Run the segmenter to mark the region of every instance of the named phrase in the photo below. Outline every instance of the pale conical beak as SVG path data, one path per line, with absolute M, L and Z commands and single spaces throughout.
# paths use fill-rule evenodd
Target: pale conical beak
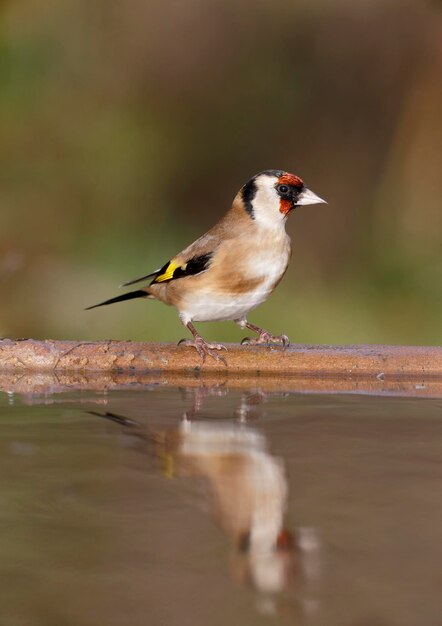
M 296 206 L 302 205 L 306 205 L 322 203 L 328 203 L 322 199 L 310 190 L 306 188 L 298 197 L 296 202 Z

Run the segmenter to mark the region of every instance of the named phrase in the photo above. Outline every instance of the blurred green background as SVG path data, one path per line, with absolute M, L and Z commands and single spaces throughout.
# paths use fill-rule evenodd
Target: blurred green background
M 310 188 L 330 203 L 296 210 L 287 224 L 295 248 L 290 269 L 274 296 L 249 318 L 276 333 L 286 332 L 294 342 L 441 344 L 442 284 L 442 16 L 440 3 L 421 0 L 187 0 L 163 2 L 140 0 L 19 0 L 1 3 L 0 56 L 0 243 L 0 336 L 47 338 L 176 340 L 187 335 L 174 310 L 155 302 L 136 301 L 86 312 L 82 308 L 119 293 L 119 283 L 157 268 L 214 223 L 229 206 L 238 188 L 261 169 L 282 168 L 300 175 Z M 232 323 L 200 325 L 204 337 L 236 341 L 244 334 Z

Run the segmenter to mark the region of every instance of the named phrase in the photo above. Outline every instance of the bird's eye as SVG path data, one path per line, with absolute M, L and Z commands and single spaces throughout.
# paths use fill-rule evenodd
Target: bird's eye
M 287 185 L 281 184 L 280 186 L 279 184 L 277 188 L 279 193 L 283 195 L 287 194 L 289 192 L 289 188 Z

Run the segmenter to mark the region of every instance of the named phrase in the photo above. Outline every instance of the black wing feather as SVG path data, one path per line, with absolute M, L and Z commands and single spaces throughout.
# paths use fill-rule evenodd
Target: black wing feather
M 155 277 L 159 275 L 161 271 L 161 269 L 153 272 L 147 275 L 141 277 L 124 283 L 119 286 L 122 287 L 130 286 L 139 282 L 141 282 L 150 278 Z
M 184 277 L 198 274 L 204 271 L 209 267 L 213 253 L 209 253 L 194 257 L 185 263 L 176 267 L 170 277 L 164 279 L 163 275 L 167 273 L 169 268 L 173 261 L 167 263 L 156 273 L 155 277 L 150 284 L 169 282 Z

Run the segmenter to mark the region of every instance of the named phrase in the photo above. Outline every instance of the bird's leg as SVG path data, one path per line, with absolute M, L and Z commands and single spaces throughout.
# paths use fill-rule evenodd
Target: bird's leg
M 182 320 L 183 324 L 188 328 L 194 337 L 194 341 L 184 339 L 179 342 L 178 345 L 186 345 L 195 347 L 203 362 L 205 361 L 207 355 L 219 361 L 223 361 L 226 366 L 227 364 L 225 358 L 216 352 L 216 350 L 228 350 L 223 344 L 213 344 L 207 343 L 197 331 L 191 322 Z
M 241 344 L 257 345 L 260 344 L 270 344 L 272 343 L 281 344 L 284 348 L 290 345 L 289 338 L 285 335 L 276 336 L 272 335 L 267 331 L 257 326 L 250 323 L 245 319 L 234 320 L 242 328 L 247 328 L 258 334 L 258 338 L 251 338 L 245 337 L 241 342 Z
M 202 386 L 192 390 L 193 394 L 193 403 L 191 408 L 183 413 L 182 417 L 184 422 L 191 421 L 195 416 L 202 409 L 204 400 L 210 393 L 206 387 Z

